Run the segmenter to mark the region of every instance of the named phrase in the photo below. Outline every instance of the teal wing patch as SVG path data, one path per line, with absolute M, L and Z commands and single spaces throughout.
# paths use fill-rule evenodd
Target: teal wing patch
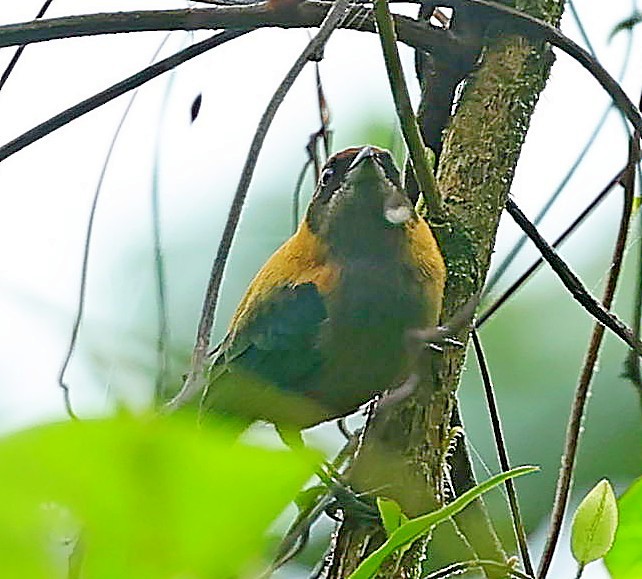
M 301 391 L 305 384 L 313 382 L 323 362 L 319 346 L 319 339 L 322 326 L 327 318 L 327 311 L 322 297 L 313 283 L 304 283 L 296 286 L 279 288 L 275 291 L 251 313 L 249 319 L 240 329 L 221 344 L 215 366 L 223 365 L 233 372 L 236 368 L 252 373 L 281 390 L 294 393 Z

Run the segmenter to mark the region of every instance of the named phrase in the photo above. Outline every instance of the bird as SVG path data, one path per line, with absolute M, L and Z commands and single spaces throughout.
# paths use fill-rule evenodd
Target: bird
M 417 212 L 403 189 L 400 174 L 389 151 L 368 145 L 348 148 L 331 156 L 323 167 L 308 208 L 296 232 L 268 259 L 249 285 L 232 318 L 226 336 L 212 353 L 200 406 L 201 420 L 213 416 L 244 429 L 255 421 L 273 422 L 283 439 L 283 432 L 298 432 L 321 423 L 350 415 L 377 395 L 401 385 L 413 370 L 406 339 L 409 331 L 438 325 L 446 277 L 444 259 L 429 225 Z

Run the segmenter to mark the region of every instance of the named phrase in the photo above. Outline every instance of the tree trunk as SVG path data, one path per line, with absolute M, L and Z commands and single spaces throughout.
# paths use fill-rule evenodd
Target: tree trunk
M 437 178 L 447 211 L 444 222 L 430 224 L 440 244 L 449 270 L 442 319 L 447 320 L 481 290 L 486 277 L 499 221 L 534 107 L 550 71 L 554 56 L 548 46 L 515 34 L 507 35 L 500 32 L 504 17 L 495 13 L 490 24 L 490 31 L 480 66 L 468 79 L 460 102 L 444 138 Z M 394 498 L 409 517 L 428 512 L 451 498 L 450 488 L 459 493 L 473 482 L 471 469 L 462 443 L 451 426 L 456 403 L 455 396 L 465 358 L 465 349 L 447 348 L 442 356 L 430 354 L 422 360 L 420 384 L 414 394 L 405 400 L 378 410 L 366 431 L 361 449 L 347 477 L 356 490 Z M 346 578 L 386 537 L 378 524 L 347 516 L 335 537 L 325 576 L 333 579 Z M 453 522 L 462 546 L 463 559 L 477 558 L 505 562 L 509 556 L 497 539 L 482 502 L 478 501 L 460 514 Z M 427 548 L 427 540 L 418 542 L 402 556 L 386 563 L 377 577 L 420 578 Z M 552 24 L 558 24 L 563 8 L 562 0 L 524 0 L 516 6 Z M 486 570 L 487 577 L 504 577 L 506 572 Z M 465 329 L 459 337 L 465 343 L 469 333 Z

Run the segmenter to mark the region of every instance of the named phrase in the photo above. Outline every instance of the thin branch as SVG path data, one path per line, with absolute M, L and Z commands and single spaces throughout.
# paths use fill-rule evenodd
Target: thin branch
M 539 257 L 536 261 L 505 290 L 480 316 L 476 323 L 476 328 L 480 328 L 484 323 L 494 315 L 507 300 L 515 294 L 518 290 L 544 262 L 544 257 Z M 622 169 L 602 190 L 573 221 L 559 237 L 555 241 L 552 245 L 553 248 L 558 248 L 585 220 L 601 203 L 608 195 L 615 185 L 619 183 L 626 169 Z M 525 235 L 523 239 L 529 239 Z M 489 289 L 484 292 L 488 293 Z
M 237 29 L 268 27 L 293 28 L 308 27 L 318 27 L 327 15 L 331 2 L 306 1 L 297 5 L 296 10 L 273 9 L 268 2 L 260 2 L 249 5 L 212 6 L 208 8 L 104 13 L 71 16 L 0 26 L 0 47 L 27 44 L 64 38 L 147 31 Z M 394 20 L 401 41 L 411 46 L 428 50 L 448 51 L 457 40 L 449 31 L 440 30 L 405 16 L 395 15 Z M 338 26 L 361 31 L 375 32 L 374 21 L 371 16 L 360 18 L 363 14 L 363 6 L 353 3 L 346 19 Z
M 323 140 L 324 149 L 324 157 L 323 162 L 325 163 L 330 156 L 332 131 L 329 128 L 331 120 L 331 116 L 321 77 L 319 62 L 315 61 L 315 74 L 317 101 L 320 125 L 321 127 L 319 131 L 320 135 Z M 319 167 L 315 174 L 318 181 L 320 171 Z
M 0 77 L 0 89 L 1 91 L 14 69 L 21 57 L 27 45 L 21 45 L 15 52 L 3 73 Z M 45 0 L 38 12 L 35 18 L 37 20 L 42 18 L 54 0 Z
M 164 92 L 163 98 L 159 113 L 154 151 L 151 193 L 151 204 L 152 238 L 156 287 L 157 313 L 158 333 L 156 343 L 157 370 L 155 379 L 154 402 L 156 406 L 160 405 L 166 397 L 165 392 L 169 370 L 169 345 L 170 339 L 167 302 L 167 288 L 164 257 L 162 247 L 160 197 L 160 177 L 161 151 L 163 120 L 166 114 L 176 69 L 171 74 Z M 164 44 L 171 33 L 167 33 L 163 43 Z
M 317 34 L 308 44 L 276 90 L 265 111 L 256 129 L 233 201 L 212 268 L 198 327 L 195 346 L 193 352 L 190 372 L 180 392 L 166 404 L 166 411 L 174 411 L 194 397 L 204 386 L 202 373 L 208 348 L 221 281 L 231 246 L 247 193 L 262 146 L 268 130 L 277 111 L 294 82 L 309 60 L 317 58 L 331 34 L 341 23 L 349 9 L 349 0 L 337 0 L 328 13 Z
M 586 155 L 594 143 L 599 133 L 603 127 L 611 107 L 606 108 L 582 150 L 557 187 L 548 199 L 533 221 L 534 226 L 539 225 L 559 196 L 565 189 L 568 183 L 573 176 Z M 488 295 L 495 287 L 524 245 L 529 238 L 523 234 L 498 266 L 489 280 L 484 291 Z
M 396 44 L 396 36 L 393 19 L 388 6 L 387 0 L 374 0 L 374 10 L 390 86 L 402 132 L 409 154 L 416 181 L 426 203 L 428 214 L 432 217 L 438 217 L 442 211 L 442 200 L 438 191 L 433 170 L 429 163 L 426 148 L 410 100 Z
M 269 3 L 235 6 L 216 6 L 205 9 L 150 11 L 136 11 L 75 16 L 33 21 L 28 23 L 0 26 L 0 47 L 44 41 L 55 39 L 103 34 L 143 31 L 231 28 L 236 29 L 230 33 L 242 34 L 238 29 L 251 29 L 261 27 L 317 27 L 327 12 L 329 3 L 309 1 L 298 5 L 296 10 L 272 9 Z M 515 32 L 543 39 L 567 53 L 587 69 L 603 87 L 637 130 L 642 129 L 642 119 L 637 109 L 628 98 L 619 85 L 591 55 L 555 28 L 537 19 L 507 7 L 482 0 L 449 0 L 446 4 L 457 6 L 467 5 L 502 13 L 510 19 L 515 26 Z M 413 47 L 447 55 L 459 40 L 450 30 L 437 29 L 424 22 L 401 16 L 394 16 L 395 27 L 398 32 L 399 40 Z M 347 18 L 343 23 L 344 27 L 364 31 L 375 32 L 374 23 L 371 17 L 359 18 Z M 0 160 L 6 158 L 16 143 L 12 142 L 0 148 Z M 358 4 L 350 8 L 350 15 L 358 15 L 364 8 Z
M 292 233 L 296 232 L 299 224 L 300 216 L 300 200 L 302 187 L 309 167 L 313 166 L 315 183 L 318 182 L 321 168 L 330 155 L 331 143 L 330 145 L 332 131 L 329 128 L 330 120 L 331 116 L 321 78 L 320 71 L 319 62 L 315 60 L 315 73 L 317 104 L 319 118 L 320 128 L 315 132 L 310 135 L 306 148 L 308 158 L 304 164 L 297 180 L 292 198 L 291 214 L 292 218 Z M 317 144 L 321 140 L 323 144 L 323 151 L 324 155 L 323 159 L 319 159 L 318 148 Z
M 590 388 L 605 331 L 604 324 L 597 322 L 594 327 L 585 360 L 576 389 L 567 427 L 564 452 L 557 484 L 549 531 L 537 574 L 538 579 L 544 579 L 548 572 L 561 530 L 568 502 L 577 455 L 586 405 L 589 397 Z M 627 170 L 623 180 L 624 192 L 623 209 L 609 273 L 602 302 L 603 309 L 609 310 L 612 306 L 623 263 L 633 205 L 636 168 L 639 157 L 639 132 L 631 141 Z
M 601 324 L 608 328 L 635 351 L 638 355 L 642 356 L 642 344 L 634 334 L 630 328 L 591 295 L 576 275 L 572 272 L 568 266 L 542 237 L 537 230 L 521 211 L 512 199 L 508 198 L 506 204 L 506 209 L 516 222 L 529 237 L 540 251 L 545 259 L 574 298 Z
M 152 65 L 99 93 L 71 107 L 47 120 L 0 147 L 0 161 L 5 159 L 81 116 L 132 90 L 189 60 L 228 41 L 250 32 L 250 30 L 233 30 L 221 32 L 210 38 L 193 45 L 157 63 Z
M 67 369 L 76 347 L 78 336 L 84 313 L 86 290 L 88 277 L 89 257 L 94 228 L 95 216 L 102 187 L 111 158 L 118 138 L 135 100 L 137 92 L 133 92 L 115 130 L 104 160 L 94 194 L 88 220 L 83 252 L 77 308 L 72 328 L 72 332 L 66 353 L 58 375 L 58 385 L 63 391 L 64 403 L 68 414 L 73 420 L 77 418 L 72 407 L 69 388 L 65 381 Z M 152 57 L 152 61 L 156 58 L 165 43 L 165 38 Z
M 507 472 L 511 469 L 495 393 L 487 362 L 477 330 L 473 329 L 471 335 L 482 380 L 493 431 L 496 448 L 502 472 Z M 534 572 L 529 552 L 526 534 L 520 511 L 516 490 L 512 479 L 507 479 L 505 483 L 511 514 L 514 529 L 523 564 L 528 575 L 533 576 Z

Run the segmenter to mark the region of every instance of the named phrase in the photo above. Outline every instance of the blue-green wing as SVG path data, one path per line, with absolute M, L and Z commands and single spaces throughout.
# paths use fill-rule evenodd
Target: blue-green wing
M 305 283 L 298 285 L 276 289 L 247 316 L 241 328 L 233 328 L 219 348 L 210 374 L 213 380 L 212 388 L 216 388 L 217 376 L 226 373 L 240 373 L 252 375 L 280 390 L 292 393 L 301 392 L 309 382 L 314 380 L 323 362 L 319 346 L 321 329 L 327 317 L 327 312 L 324 300 L 313 283 Z M 243 396 L 243 392 L 239 391 L 237 396 Z

